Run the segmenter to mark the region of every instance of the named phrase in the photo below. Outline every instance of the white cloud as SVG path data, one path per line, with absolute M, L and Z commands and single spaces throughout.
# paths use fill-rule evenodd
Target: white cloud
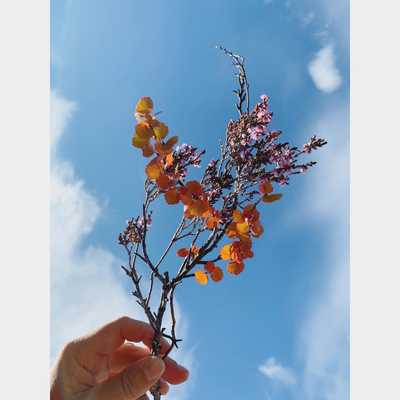
M 307 12 L 307 13 L 300 16 L 301 22 L 303 26 L 307 26 L 308 25 L 312 22 L 314 21 L 315 17 L 315 13 L 312 11 Z
M 320 90 L 326 93 L 330 93 L 336 90 L 341 86 L 342 82 L 342 78 L 340 72 L 335 64 L 335 58 L 334 49 L 332 44 L 331 44 L 324 47 L 316 53 L 314 57 L 310 62 L 308 66 L 308 71 L 316 87 Z
M 304 364 L 304 369 L 302 379 L 304 398 L 309 399 L 332 400 L 345 400 L 349 398 L 348 368 L 349 364 L 348 356 L 349 334 L 349 281 L 348 261 L 344 254 L 335 257 L 336 265 L 330 272 L 320 293 L 315 299 L 302 326 L 299 340 L 299 344 Z
M 275 360 L 275 358 L 271 357 L 258 367 L 259 371 L 268 378 L 274 381 L 277 381 L 285 385 L 295 385 L 297 381 L 293 371 L 290 368 L 284 367 Z
M 54 92 L 51 96 L 51 149 L 52 155 L 51 172 L 51 208 L 50 213 L 51 225 L 50 229 L 51 259 L 51 362 L 52 365 L 61 348 L 66 342 L 93 330 L 103 324 L 122 315 L 128 315 L 134 318 L 144 319 L 141 311 L 130 294 L 128 286 L 123 285 L 125 277 L 119 268 L 123 261 L 102 247 L 89 244 L 85 245 L 83 241 L 92 232 L 96 222 L 104 210 L 96 197 L 86 188 L 84 182 L 76 174 L 71 163 L 60 159 L 57 154 L 57 147 L 74 113 L 78 109 L 77 105 Z M 177 361 L 191 369 L 193 365 L 192 352 L 183 348 L 175 353 Z M 187 337 L 188 327 L 187 321 L 177 303 L 178 334 L 183 338 Z M 187 398 L 187 383 L 172 389 L 168 399 L 181 400 Z
M 52 162 L 50 174 L 51 180 L 50 238 L 51 262 L 51 355 L 52 362 L 64 343 L 91 330 L 106 322 L 123 314 L 131 315 L 137 318 L 141 316 L 129 295 L 120 282 L 123 276 L 118 277 L 120 263 L 114 255 L 100 247 L 92 246 L 82 247 L 82 242 L 93 229 L 95 222 L 99 218 L 102 208 L 97 199 L 86 189 L 83 181 L 77 177 L 70 162 L 59 159 L 57 155 L 57 146 L 74 112 L 77 108 L 76 104 L 60 96 L 56 93 L 51 94 L 51 124 Z
M 303 219 L 322 225 L 327 234 L 323 241 L 325 245 L 325 261 L 321 262 L 320 270 L 327 272 L 321 273 L 319 289 L 315 293 L 310 304 L 306 309 L 305 316 L 301 324 L 298 340 L 299 355 L 304 368 L 299 377 L 299 385 L 301 389 L 301 398 L 313 400 L 346 400 L 349 396 L 348 392 L 349 384 L 348 380 L 349 310 L 348 207 L 349 209 L 349 146 L 348 105 L 343 103 L 321 112 L 319 119 L 311 123 L 308 130 L 328 139 L 328 145 L 320 151 L 319 163 L 306 179 L 305 193 L 302 202 L 305 210 L 299 209 Z

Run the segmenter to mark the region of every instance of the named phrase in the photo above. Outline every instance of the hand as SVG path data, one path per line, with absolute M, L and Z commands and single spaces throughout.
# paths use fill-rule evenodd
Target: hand
M 160 358 L 151 356 L 150 349 L 154 331 L 149 324 L 126 317 L 123 317 L 108 324 L 91 334 L 68 343 L 63 350 L 52 373 L 51 392 L 50 400 L 125 400 L 148 399 L 145 393 L 155 384 L 159 381 L 161 394 L 166 394 L 168 390 L 168 383 L 177 384 L 184 382 L 188 377 L 188 371 L 173 360 L 167 357 L 164 361 Z M 163 339 L 161 345 L 161 352 L 165 352 L 170 345 Z M 147 347 L 140 347 L 128 342 L 143 342 Z

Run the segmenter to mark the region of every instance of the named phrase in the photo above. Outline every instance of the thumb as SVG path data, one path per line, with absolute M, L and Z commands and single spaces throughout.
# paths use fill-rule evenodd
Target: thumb
M 165 369 L 165 364 L 160 358 L 151 356 L 138 361 L 117 375 L 93 388 L 89 397 L 92 400 L 136 400 L 145 394 L 161 377 Z

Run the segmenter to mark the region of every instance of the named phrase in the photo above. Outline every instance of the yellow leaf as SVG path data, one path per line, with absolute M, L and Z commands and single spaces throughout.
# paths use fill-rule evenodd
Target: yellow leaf
M 241 234 L 244 234 L 248 232 L 249 230 L 249 223 L 246 221 L 245 221 L 241 223 L 237 223 L 236 226 L 237 231 Z
M 138 113 L 143 114 L 148 114 L 152 112 L 153 110 L 153 102 L 151 98 L 149 97 L 141 97 L 136 105 L 135 111 Z
M 265 194 L 262 199 L 263 202 L 267 203 L 271 203 L 275 201 L 280 200 L 282 198 L 282 194 L 274 194 L 268 195 L 270 194 Z
M 158 121 L 152 124 L 153 128 L 154 134 L 157 140 L 160 141 L 167 136 L 168 132 L 168 126 L 163 123 Z
M 220 255 L 223 261 L 224 260 L 229 260 L 231 257 L 231 244 L 226 244 L 221 248 Z
M 202 270 L 198 270 L 193 274 L 195 274 L 195 278 L 199 284 L 204 285 L 206 285 L 208 282 L 208 278 L 207 274 L 203 271 Z
M 144 139 L 136 135 L 132 137 L 132 145 L 137 148 L 141 148 L 141 149 L 149 145 L 149 141 L 148 139 Z

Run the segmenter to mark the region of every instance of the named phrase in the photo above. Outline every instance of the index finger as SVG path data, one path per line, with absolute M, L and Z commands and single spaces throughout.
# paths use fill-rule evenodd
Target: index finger
M 104 326 L 93 333 L 79 339 L 80 346 L 85 352 L 93 354 L 95 353 L 99 354 L 108 355 L 112 353 L 122 345 L 126 340 L 137 343 L 142 342 L 151 349 L 154 335 L 154 330 L 149 324 L 124 316 Z M 163 338 L 160 339 L 160 352 L 163 353 L 169 348 L 168 342 Z

